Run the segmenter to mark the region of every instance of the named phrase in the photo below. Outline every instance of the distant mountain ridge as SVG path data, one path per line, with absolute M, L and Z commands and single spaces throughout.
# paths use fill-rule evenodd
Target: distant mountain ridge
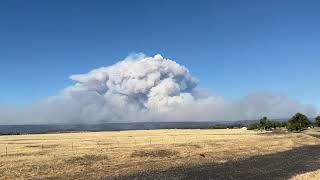
M 221 125 L 240 125 L 245 126 L 251 123 L 258 122 L 258 120 L 245 120 L 241 121 L 223 121 L 201 122 L 142 122 L 120 123 L 113 123 L 91 124 L 53 124 L 31 125 L 0 125 L 0 134 L 23 134 L 46 133 L 63 132 L 80 131 L 109 131 L 132 130 L 136 130 L 159 129 L 194 129 L 209 128 L 210 126 Z
M 54 124 L 24 125 L 0 125 L 0 135 L 23 134 L 29 134 L 52 133 L 73 132 L 90 131 L 94 132 L 105 131 L 112 131 L 135 130 L 162 129 L 204 129 L 219 125 L 234 126 L 232 125 L 239 126 L 246 126 L 250 124 L 259 122 L 259 120 L 241 120 L 237 121 L 223 121 L 191 122 L 141 122 L 119 123 L 112 123 L 90 124 Z M 286 121 L 289 119 L 278 119 L 275 121 Z M 313 118 L 308 119 L 313 122 L 316 120 Z

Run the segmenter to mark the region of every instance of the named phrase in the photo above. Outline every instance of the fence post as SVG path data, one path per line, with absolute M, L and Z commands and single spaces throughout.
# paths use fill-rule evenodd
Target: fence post
M 7 157 L 8 154 L 8 152 L 7 143 L 6 145 L 6 153 L 5 151 Z
M 119 141 L 117 137 L 116 139 L 118 148 L 119 148 Z
M 72 141 L 72 151 L 74 147 L 73 142 Z

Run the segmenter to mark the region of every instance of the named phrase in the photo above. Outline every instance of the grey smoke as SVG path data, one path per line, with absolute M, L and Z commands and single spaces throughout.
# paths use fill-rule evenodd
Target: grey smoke
M 66 88 L 59 94 L 24 108 L 0 108 L 0 124 L 41 123 L 93 123 L 110 122 L 155 121 L 200 121 L 223 120 L 255 119 L 265 116 L 272 118 L 283 118 L 291 116 L 297 112 L 301 112 L 311 116 L 316 116 L 317 110 L 314 106 L 302 104 L 285 96 L 267 92 L 254 93 L 240 99 L 231 101 L 225 99 L 221 96 L 213 95 L 206 90 L 197 87 L 197 80 L 190 74 L 188 69 L 174 61 L 164 58 L 160 54 L 153 57 L 148 57 L 143 54 L 138 54 L 129 56 L 122 61 L 111 66 L 98 68 L 84 74 L 77 74 L 69 77 L 76 83 Z

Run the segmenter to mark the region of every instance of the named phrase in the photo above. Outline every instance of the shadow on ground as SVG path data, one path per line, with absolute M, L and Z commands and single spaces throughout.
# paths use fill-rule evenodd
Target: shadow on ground
M 320 139 L 320 134 L 307 134 L 309 135 Z
M 320 169 L 320 145 L 311 145 L 300 147 L 290 150 L 273 154 L 256 156 L 238 161 L 231 161 L 221 164 L 214 164 L 216 163 L 187 167 L 180 167 L 164 171 L 158 171 L 142 172 L 124 177 L 116 178 L 119 179 L 156 179 L 204 179 L 243 179 L 247 180 L 256 179 L 263 180 L 272 179 L 288 179 L 296 175 Z

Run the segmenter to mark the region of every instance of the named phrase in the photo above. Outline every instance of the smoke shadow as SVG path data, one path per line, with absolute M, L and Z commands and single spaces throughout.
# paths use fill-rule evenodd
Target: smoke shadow
M 229 161 L 223 164 L 213 163 L 202 165 L 198 165 L 190 167 L 180 167 L 174 168 L 164 171 L 159 171 L 141 172 L 139 173 L 117 178 L 122 180 L 127 179 L 176 179 L 220 179 L 227 180 L 242 179 L 249 180 L 258 179 L 262 180 L 273 179 L 288 179 L 296 175 L 314 171 L 320 168 L 320 145 L 308 145 L 299 147 L 286 151 L 273 154 L 256 156 L 236 161 Z

